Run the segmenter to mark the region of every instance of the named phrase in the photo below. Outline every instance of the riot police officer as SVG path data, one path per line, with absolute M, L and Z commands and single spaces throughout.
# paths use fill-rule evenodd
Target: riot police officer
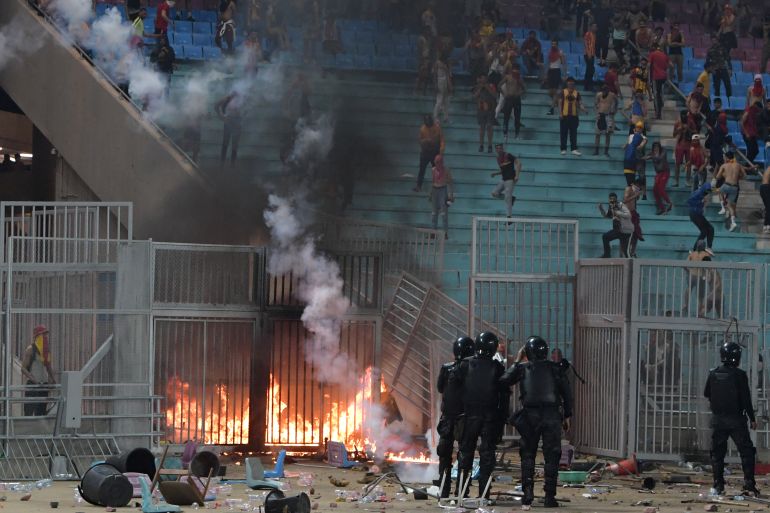
M 561 455 L 561 430 L 569 430 L 569 420 L 572 414 L 572 395 L 568 380 L 557 363 L 548 360 L 549 352 L 548 343 L 540 337 L 534 336 L 529 338 L 526 344 L 518 353 L 515 364 L 507 370 L 501 380 L 504 385 L 510 386 L 518 383 L 522 408 L 513 414 L 510 421 L 517 429 L 521 437 L 520 449 L 523 499 L 522 506 L 530 506 L 534 498 L 534 482 L 535 458 L 540 437 L 543 441 L 543 446 L 545 482 L 544 486 L 545 498 L 545 507 L 556 507 L 560 504 L 555 500 L 559 463 Z M 527 362 L 521 363 L 526 353 Z
M 713 468 L 714 489 L 713 493 L 720 495 L 724 494 L 724 459 L 726 454 L 728 438 L 732 438 L 739 452 L 744 476 L 744 494 L 758 494 L 754 477 L 755 473 L 755 448 L 751 440 L 745 417 L 750 421 L 752 430 L 756 429 L 756 421 L 752 404 L 748 380 L 746 372 L 738 368 L 741 356 L 741 346 L 734 342 L 725 342 L 720 349 L 722 365 L 710 371 L 706 384 L 704 394 L 709 400 L 712 413 L 712 435 L 711 456 Z
M 472 357 L 474 350 L 474 341 L 469 337 L 459 337 L 453 344 L 454 361 L 445 364 L 441 367 L 437 382 L 437 391 L 442 394 L 441 409 L 441 416 L 437 429 L 439 437 L 436 451 L 439 458 L 439 479 L 442 487 L 440 496 L 443 498 L 448 497 L 451 489 L 451 473 L 452 455 L 455 439 L 459 443 L 462 438 L 462 427 L 464 410 L 463 405 L 463 384 L 458 375 L 461 362 L 464 358 Z
M 495 448 L 505 420 L 501 415 L 501 402 L 504 398 L 503 389 L 499 381 L 505 371 L 503 365 L 493 359 L 499 342 L 498 338 L 493 332 L 483 332 L 476 337 L 474 345 L 475 356 L 464 360 L 459 368 L 464 383 L 463 400 L 465 415 L 464 430 L 458 460 L 460 486 L 464 486 L 464 480 L 469 479 L 475 451 L 480 437 L 479 452 L 479 475 L 478 479 L 479 497 L 486 491 L 486 497 L 490 496 L 487 485 L 495 464 Z

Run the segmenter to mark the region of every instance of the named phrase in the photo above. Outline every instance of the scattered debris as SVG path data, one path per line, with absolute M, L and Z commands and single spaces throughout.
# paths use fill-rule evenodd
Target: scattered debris
M 652 506 L 645 507 L 644 512 L 645 513 L 657 513 L 658 510 L 659 509 L 653 506 Z
M 20 500 L 23 501 L 29 501 L 32 495 L 33 494 L 28 493 L 21 496 Z
M 708 504 L 704 506 L 704 511 L 709 512 L 714 512 L 718 511 L 718 506 L 715 504 Z
M 334 476 L 330 475 L 329 474 L 329 479 L 330 483 L 337 487 L 346 487 L 349 485 L 349 481 L 342 479 L 335 478 Z

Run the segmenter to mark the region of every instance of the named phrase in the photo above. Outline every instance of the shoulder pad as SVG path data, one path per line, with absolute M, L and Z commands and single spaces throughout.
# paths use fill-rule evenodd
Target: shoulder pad
M 447 362 L 442 365 L 442 369 L 448 370 L 452 370 L 454 368 L 458 365 L 458 362 Z

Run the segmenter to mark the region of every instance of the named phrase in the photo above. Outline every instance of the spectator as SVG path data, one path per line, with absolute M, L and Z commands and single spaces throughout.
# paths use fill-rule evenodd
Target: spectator
M 241 134 L 243 98 L 236 90 L 223 98 L 215 105 L 215 110 L 217 114 L 224 123 L 223 136 L 220 157 L 220 162 L 224 163 L 227 154 L 228 146 L 231 146 L 231 165 L 234 166 L 237 158 L 238 147 Z
M 640 10 L 638 1 L 632 2 L 629 10 L 626 16 L 627 22 L 629 28 L 628 41 L 633 44 L 630 45 L 630 61 L 632 66 L 635 66 L 638 61 L 639 53 L 634 45 L 639 46 L 637 38 L 637 32 L 643 23 L 646 27 L 647 16 L 644 12 Z
M 155 28 L 155 35 L 167 34 L 169 25 L 173 25 L 173 22 L 170 17 L 170 11 L 175 5 L 175 0 L 163 0 L 157 7 L 155 22 L 154 24 Z
M 273 44 L 273 48 L 280 50 L 287 50 L 291 47 L 289 39 L 283 12 L 279 7 L 275 0 L 271 0 L 268 4 L 265 14 L 265 19 L 267 35 Z M 232 28 L 233 38 L 235 34 L 235 26 L 233 21 Z M 222 33 L 222 29 L 218 32 L 219 38 L 223 37 Z M 220 16 L 223 20 L 227 19 L 225 13 Z
M 648 64 L 647 58 L 643 57 L 637 65 L 633 66 L 629 75 L 629 80 L 633 95 L 634 94 L 641 93 L 642 95 L 649 94 L 650 90 L 648 81 L 649 77 Z
M 244 44 L 245 64 L 245 72 L 247 76 L 252 76 L 257 74 L 259 66 L 264 60 L 264 56 L 259 36 L 256 31 L 250 31 Z
M 182 139 L 180 142 L 180 147 L 191 156 L 192 160 L 197 163 L 199 162 L 199 156 L 201 140 L 203 115 L 193 114 L 195 113 L 186 115 L 186 120 L 183 129 Z
M 528 37 L 521 46 L 521 51 L 523 62 L 525 67 L 526 75 L 530 77 L 534 76 L 540 79 L 542 78 L 543 58 L 542 47 L 536 35 L 535 31 L 530 31 Z
M 633 129 L 633 133 L 628 136 L 628 141 L 624 147 L 624 174 L 627 185 L 631 185 L 636 181 L 637 163 L 638 158 L 637 153 L 639 150 L 644 148 L 647 143 L 647 138 L 643 135 L 644 124 L 638 121 Z
M 706 180 L 706 160 L 704 150 L 700 143 L 701 136 L 697 133 L 692 136 L 688 159 L 689 165 L 687 169 L 686 184 L 691 185 L 693 190 L 698 189 Z
M 703 92 L 705 88 L 702 83 L 698 82 L 696 85 L 695 90 L 689 94 L 686 100 L 688 111 L 689 122 L 690 122 L 694 125 L 696 133 L 700 132 L 702 125 L 703 111 L 706 100 L 705 96 Z
M 652 30 L 648 25 L 646 21 L 643 20 L 639 22 L 639 26 L 635 34 L 635 42 L 641 55 L 645 55 L 649 53 L 653 42 L 654 34 Z
M 185 0 L 185 10 L 187 13 L 186 19 L 189 21 L 193 22 L 195 21 L 192 15 L 191 6 L 191 1 L 189 0 Z M 178 10 L 175 17 L 176 21 L 181 19 L 181 14 Z
M 321 17 L 321 8 L 318 0 L 305 0 L 305 4 L 303 10 L 303 61 L 308 64 L 316 61 L 316 45 L 321 35 L 322 22 Z
M 675 155 L 675 176 L 674 187 L 679 187 L 679 182 L 681 166 L 684 165 L 687 173 L 689 166 L 689 150 L 692 137 L 696 131 L 687 110 L 681 110 L 679 118 L 674 125 L 673 136 L 676 140 Z
M 644 241 L 640 223 L 640 217 L 637 210 L 637 201 L 642 194 L 644 183 L 643 178 L 639 177 L 632 184 L 628 184 L 625 189 L 623 203 L 628 209 L 631 215 L 631 220 L 634 228 L 630 239 L 628 255 L 631 258 L 637 258 L 636 249 L 639 241 Z
M 443 229 L 445 233 L 445 239 L 448 239 L 448 208 L 454 200 L 452 175 L 450 171 L 444 164 L 443 156 L 440 154 L 435 157 L 432 169 L 432 184 L 430 197 L 432 208 L 432 229 L 437 230 L 438 215 L 441 215 L 443 219 Z
M 683 81 L 683 66 L 684 60 L 683 53 L 683 49 L 685 45 L 685 37 L 681 31 L 679 22 L 674 22 L 671 27 L 671 30 L 667 37 L 667 43 L 669 59 L 673 65 L 676 72 L 676 83 Z M 672 72 L 672 78 L 675 76 Z
M 754 13 L 752 11 L 752 6 L 748 4 L 745 0 L 737 0 L 735 8 L 736 24 L 738 31 L 739 37 L 747 37 L 750 29 Z
M 554 115 L 554 108 L 559 101 L 557 95 L 557 91 L 561 85 L 562 70 L 566 69 L 566 57 L 558 45 L 558 41 L 554 39 L 551 42 L 551 47 L 549 51 L 548 56 L 546 83 L 552 102 L 551 107 L 547 114 Z
M 711 133 L 706 144 L 709 150 L 709 163 L 713 169 L 718 169 L 724 162 L 724 147 L 728 140 L 727 114 L 721 110 L 721 99 L 715 99 L 715 109 L 711 112 L 716 114 L 713 124 L 709 122 Z
M 612 37 L 613 49 L 616 55 L 617 64 L 620 69 L 624 69 L 626 65 L 624 53 L 629 30 L 628 19 L 624 13 L 620 12 L 613 17 L 612 24 Z
M 654 85 L 654 94 L 656 119 L 660 120 L 662 116 L 662 110 L 664 102 L 663 93 L 663 86 L 668 78 L 668 74 L 671 64 L 668 57 L 661 49 L 658 45 L 654 45 L 652 51 L 649 56 L 650 70 L 650 75 Z
M 132 25 L 132 38 L 138 38 L 141 40 L 145 38 L 159 37 L 156 35 L 147 33 L 145 27 L 145 20 L 147 16 L 147 10 L 144 8 L 140 8 L 137 12 L 133 20 Z
M 423 124 L 420 128 L 419 133 L 420 155 L 419 171 L 418 175 L 417 184 L 413 189 L 414 192 L 420 192 L 422 187 L 426 168 L 428 164 L 434 165 L 435 157 L 443 153 L 445 148 L 445 143 L 442 131 L 440 126 L 434 119 L 430 113 L 424 116 Z
M 649 13 L 650 19 L 654 22 L 664 22 L 666 19 L 666 4 L 665 0 L 651 0 L 649 6 Z
M 494 89 L 488 82 L 486 76 L 482 75 L 477 78 L 477 84 L 473 91 L 473 95 L 477 103 L 477 121 L 479 125 L 479 152 L 484 152 L 484 137 L 486 132 L 488 145 L 487 149 L 488 153 L 492 153 L 493 130 L 495 121 L 494 116 L 494 112 L 496 104 L 496 93 Z
M 700 241 L 705 241 L 706 245 L 705 251 L 713 255 L 714 228 L 704 215 L 704 207 L 712 190 L 712 186 L 711 182 L 706 182 L 697 189 L 692 192 L 687 202 L 691 222 L 699 229 L 699 235 L 694 246 L 694 250 L 699 246 Z
M 721 179 L 723 182 L 720 186 L 720 195 L 723 195 L 727 203 L 727 211 L 730 221 L 729 231 L 734 231 L 737 227 L 736 219 L 737 209 L 737 200 L 740 188 L 740 180 L 746 177 L 748 169 L 737 163 L 732 152 L 728 152 L 725 156 L 727 161 L 720 167 L 715 176 L 718 184 Z
M 653 143 L 651 153 L 644 158 L 651 160 L 656 174 L 654 183 L 653 192 L 657 208 L 656 215 L 666 214 L 672 210 L 673 205 L 666 191 L 666 186 L 670 176 L 670 170 L 666 151 L 658 141 Z
M 575 28 L 576 38 L 579 38 L 587 32 L 587 28 L 589 24 L 585 23 L 590 16 L 592 1 L 590 0 L 575 0 L 574 8 L 575 16 Z M 589 16 L 584 16 L 587 12 Z
M 333 56 L 344 52 L 339 29 L 337 25 L 336 16 L 328 11 L 324 19 L 324 24 L 322 40 L 322 47 L 324 52 Z
M 712 35 L 711 40 L 711 46 L 707 53 L 705 64 L 706 67 L 710 67 L 713 72 L 713 79 L 715 96 L 720 96 L 721 88 L 720 83 L 724 84 L 727 97 L 732 96 L 732 87 L 730 81 L 730 64 L 728 52 L 718 39 L 716 35 Z
M 501 181 L 493 191 L 491 197 L 505 200 L 507 217 L 512 218 L 512 209 L 515 198 L 513 195 L 514 188 L 520 177 L 522 166 L 520 160 L 509 153 L 505 152 L 502 144 L 496 144 L 497 156 L 497 161 L 500 171 L 490 174 L 493 178 L 501 174 Z
M 433 67 L 432 59 L 433 53 L 433 39 L 429 27 L 423 27 L 422 32 L 417 41 L 417 50 L 418 62 L 417 77 L 415 85 L 415 94 L 422 93 L 424 96 L 427 92 L 427 87 L 430 80 L 432 67 Z
M 762 179 L 760 187 L 760 194 L 764 207 L 764 211 L 763 234 L 770 234 L 770 166 L 768 166 L 762 175 Z
M 56 383 L 51 362 L 51 348 L 49 340 L 49 331 L 45 325 L 39 325 L 34 328 L 32 341 L 27 347 L 24 353 L 21 364 L 21 373 L 26 379 L 26 385 L 35 387 L 25 391 L 25 397 L 40 398 L 48 398 L 49 392 L 45 385 L 51 385 Z M 39 402 L 24 403 L 24 416 L 44 416 L 48 413 L 46 401 Z
M 582 103 L 582 99 L 580 94 L 575 88 L 575 79 L 570 76 L 567 80 L 567 87 L 563 89 L 560 96 L 558 105 L 560 117 L 560 147 L 562 156 L 566 154 L 567 142 L 567 136 L 569 135 L 571 150 L 572 154 L 576 156 L 582 156 L 578 148 L 577 137 L 577 132 L 579 124 L 579 112 L 587 112 Z
M 718 318 L 722 318 L 722 294 L 723 288 L 721 276 L 717 269 L 697 267 L 685 268 L 688 276 L 688 284 L 683 297 L 683 307 L 681 315 L 686 317 L 690 308 L 690 296 L 692 289 L 696 288 L 697 316 L 701 319 L 713 310 Z M 687 260 L 697 262 L 712 262 L 713 251 L 705 246 L 705 240 L 698 240 L 693 250 L 689 252 Z
M 451 70 L 447 62 L 441 59 L 437 59 L 433 69 L 433 73 L 436 90 L 436 102 L 434 107 L 433 116 L 436 121 L 439 117 L 439 113 L 443 113 L 443 124 L 449 124 L 449 103 L 453 90 L 453 82 Z
M 593 155 L 598 155 L 601 135 L 605 134 L 605 144 L 604 155 L 609 157 L 609 150 L 612 133 L 614 132 L 614 116 L 617 109 L 618 100 L 616 94 L 610 91 L 609 87 L 606 83 L 602 85 L 601 91 L 596 96 L 595 102 L 596 116 L 596 124 L 595 147 Z
M 761 74 L 754 74 L 754 81 L 753 85 L 748 87 L 747 94 L 747 100 L 746 107 L 749 107 L 757 102 L 764 103 L 767 96 L 767 92 L 763 84 Z
M 259 34 L 265 34 L 267 28 L 265 23 L 263 5 L 261 0 L 248 0 L 246 17 L 247 21 L 247 30 L 251 32 L 255 32 Z
M 736 23 L 736 18 L 734 10 L 732 6 L 728 1 L 724 5 L 723 13 L 720 19 L 719 26 L 719 41 L 728 54 L 733 49 L 737 48 L 737 37 L 735 33 Z
M 627 258 L 629 241 L 633 232 L 634 228 L 629 210 L 623 203 L 618 201 L 616 193 L 610 193 L 607 212 L 605 212 L 603 204 L 599 203 L 599 208 L 600 214 L 604 217 L 612 219 L 612 229 L 606 232 L 602 235 L 603 251 L 601 258 L 611 258 L 610 242 L 616 240 L 620 240 L 620 258 Z
M 761 142 L 763 142 L 766 148 L 770 147 L 770 98 L 765 101 L 765 107 L 762 111 L 759 117 L 759 129 Z
M 541 17 L 545 22 L 543 27 L 550 39 L 555 40 L 558 38 L 562 20 L 562 10 L 558 0 L 550 0 L 545 6 L 541 13 Z
M 596 48 L 595 57 L 599 59 L 599 65 L 603 67 L 606 66 L 606 62 L 608 51 L 608 47 L 613 14 L 612 10 L 609 6 L 609 0 L 601 0 L 598 7 L 593 9 L 594 17 L 594 21 L 597 25 L 596 40 Z
M 428 31 L 431 37 L 438 37 L 437 23 L 437 19 L 435 14 L 433 10 L 436 4 L 431 0 L 426 8 L 423 12 L 421 16 L 421 24 L 423 31 Z
M 613 93 L 617 98 L 618 100 L 622 100 L 622 96 L 619 82 L 618 71 L 618 65 L 615 63 L 610 63 L 608 71 L 605 73 L 604 84 L 607 85 L 609 92 Z
M 487 70 L 485 70 L 485 54 L 481 37 L 478 33 L 474 33 L 466 44 L 466 49 L 469 66 L 469 72 L 472 80 L 475 81 L 478 76 L 486 74 Z
M 509 132 L 509 124 L 512 111 L 514 118 L 514 137 L 518 139 L 521 126 L 521 120 L 522 98 L 526 92 L 526 87 L 520 73 L 518 65 L 508 70 L 504 78 L 499 85 L 499 89 L 503 97 L 503 101 L 501 110 L 503 114 L 503 135 L 507 139 Z
M 141 0 L 125 0 L 126 9 L 126 13 L 129 20 L 133 20 L 139 12 L 141 8 Z
M 596 38 L 597 26 L 594 22 L 589 26 L 589 30 L 584 35 L 584 57 L 586 68 L 584 79 L 584 90 L 589 92 L 594 90 L 593 83 L 593 79 L 595 71 Z
M 749 161 L 753 162 L 759 152 L 758 144 L 759 130 L 759 121 L 762 110 L 762 103 L 758 101 L 745 109 L 740 121 L 741 130 L 746 147 L 746 155 Z
M 652 42 L 650 48 L 652 49 L 656 45 L 665 53 L 667 46 L 667 40 L 664 34 L 663 27 L 656 27 L 653 32 Z
M 220 6 L 219 20 L 214 40 L 217 47 L 219 47 L 226 55 L 234 55 L 234 46 L 236 34 L 235 18 L 236 10 L 236 4 L 235 0 L 225 0 Z M 227 48 L 223 48 L 223 41 Z M 270 32 L 270 27 L 267 32 Z
M 168 88 L 170 84 L 175 65 L 175 61 L 176 57 L 173 49 L 169 44 L 167 35 L 164 34 L 160 36 L 157 47 L 151 55 L 151 61 L 154 62 L 156 69 L 165 76 L 166 88 Z
M 712 68 L 709 66 L 705 66 L 703 71 L 698 76 L 696 80 L 696 90 L 697 88 L 697 84 L 702 84 L 701 112 L 707 114 L 710 109 L 710 86 L 712 78 Z
M 720 23 L 720 10 L 717 0 L 706 0 L 703 4 L 703 24 L 708 32 L 715 32 L 719 29 Z
M 767 64 L 770 59 L 770 12 L 765 14 L 765 16 L 762 25 L 762 39 L 763 43 L 761 55 L 760 67 L 759 71 L 763 73 L 767 72 Z
M 629 115 L 630 126 L 629 135 L 633 133 L 637 125 L 641 125 L 644 132 L 645 123 L 647 115 L 647 105 L 642 93 L 636 92 L 633 97 L 630 104 L 625 110 Z

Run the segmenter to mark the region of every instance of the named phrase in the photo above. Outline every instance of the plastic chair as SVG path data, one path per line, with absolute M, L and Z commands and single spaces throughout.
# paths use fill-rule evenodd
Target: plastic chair
M 278 455 L 274 469 L 270 471 L 264 471 L 264 478 L 281 478 L 285 477 L 284 472 L 284 462 L 286 454 L 286 450 L 281 450 Z
M 373 56 L 375 53 L 375 49 L 373 44 L 369 43 L 360 43 L 356 45 L 356 54 L 359 56 Z
M 204 22 L 215 23 L 217 20 L 217 15 L 215 11 L 201 10 L 193 10 L 193 18 L 198 22 Z
M 189 45 L 184 45 L 184 53 L 186 58 L 190 60 L 203 60 L 203 54 L 201 46 Z
M 174 32 L 173 36 L 174 40 L 173 39 L 174 44 L 179 45 L 193 45 L 193 35 L 190 33 L 184 33 Z
M 193 31 L 192 29 L 193 34 L 201 34 L 212 35 L 212 25 L 208 22 L 203 22 L 197 21 L 193 23 Z
M 265 471 L 259 458 L 245 458 L 246 476 L 245 484 L 250 488 L 255 490 L 260 489 L 273 489 L 280 490 L 281 486 L 279 482 L 268 479 L 265 479 Z
M 193 23 L 188 21 L 174 21 L 174 28 L 175 32 L 182 33 L 193 33 Z
M 193 33 L 192 36 L 192 44 L 196 46 L 203 46 L 201 47 L 213 46 L 213 37 L 209 34 L 197 34 Z
M 327 444 L 327 462 L 332 465 L 338 468 L 350 468 L 359 464 L 356 462 L 352 462 L 347 458 L 348 452 L 344 444 L 340 442 L 329 441 Z
M 142 513 L 167 513 L 180 512 L 181 508 L 178 506 L 172 505 L 162 502 L 155 504 L 153 502 L 152 492 L 150 488 L 150 484 L 148 479 L 143 476 L 139 478 L 140 486 L 141 484 L 142 506 Z
M 393 56 L 394 52 L 394 47 L 392 43 L 377 43 L 377 56 L 382 57 L 388 57 Z
M 205 60 L 214 60 L 222 58 L 222 52 L 220 48 L 215 46 L 203 46 L 202 48 L 203 52 L 203 56 Z

